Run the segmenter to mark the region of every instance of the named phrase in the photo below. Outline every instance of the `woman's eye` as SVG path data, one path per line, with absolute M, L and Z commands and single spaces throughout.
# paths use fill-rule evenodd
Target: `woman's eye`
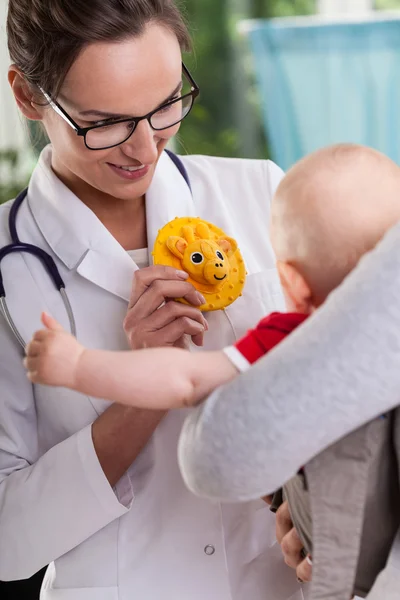
M 224 257 L 220 251 L 217 251 L 216 253 L 217 257 L 221 260 L 224 260 Z
M 161 107 L 160 108 L 157 112 L 158 113 L 162 113 L 167 112 L 172 109 L 174 105 L 168 104 L 168 105 Z M 173 98 L 168 102 L 170 103 L 179 99 L 181 96 L 177 96 Z
M 202 263 L 204 259 L 203 255 L 201 253 L 197 252 L 193 253 L 192 252 L 191 259 L 192 263 L 197 265 Z
M 116 119 L 108 119 L 108 120 L 89 122 L 88 122 L 87 126 L 100 126 L 98 127 L 104 126 L 108 126 L 118 122 L 120 120 Z

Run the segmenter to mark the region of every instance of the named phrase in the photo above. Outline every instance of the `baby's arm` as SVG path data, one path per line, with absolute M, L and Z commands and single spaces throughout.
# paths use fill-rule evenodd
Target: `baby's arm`
M 117 352 L 86 349 L 72 336 L 68 333 L 52 318 L 44 314 L 41 318 L 46 329 L 36 333 L 27 348 L 27 357 L 24 362 L 28 370 L 28 376 L 32 382 L 74 389 L 84 394 L 142 408 L 155 409 L 166 409 L 192 405 L 202 399 L 218 386 L 233 379 L 237 374 L 236 368 L 223 352 L 207 352 L 194 354 L 178 348 L 158 348 L 133 351 Z

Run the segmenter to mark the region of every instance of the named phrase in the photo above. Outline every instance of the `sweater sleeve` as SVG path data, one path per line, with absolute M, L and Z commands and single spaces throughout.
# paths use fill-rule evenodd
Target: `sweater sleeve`
M 380 414 L 390 410 L 400 403 L 400 223 L 392 229 L 374 251 L 365 256 L 354 271 L 313 316 L 250 369 L 225 386 L 217 390 L 186 419 L 179 443 L 179 463 L 186 484 L 197 495 L 225 501 L 244 501 L 270 494 L 294 475 L 298 469 L 325 448 Z
M 253 364 L 279 343 L 309 316 L 308 315 L 297 313 L 279 313 L 275 312 L 262 319 L 254 329 L 250 330 L 232 346 L 227 347 L 223 349 L 224 352 L 239 372 L 244 372 Z
M 250 364 L 254 364 L 258 360 L 270 351 L 305 320 L 308 315 L 297 313 L 282 313 L 274 312 L 260 321 L 255 328 L 247 332 L 248 333 L 235 343 L 235 347 Z

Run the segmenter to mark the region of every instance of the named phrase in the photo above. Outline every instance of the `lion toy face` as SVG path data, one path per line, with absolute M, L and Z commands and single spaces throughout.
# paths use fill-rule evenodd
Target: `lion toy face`
M 160 230 L 155 245 L 153 253 L 155 264 L 169 265 L 188 273 L 190 282 L 202 293 L 207 300 L 206 304 L 202 306 L 201 310 L 216 310 L 224 308 L 233 302 L 241 294 L 245 280 L 245 266 L 236 242 L 233 238 L 226 236 L 223 231 L 210 223 L 205 222 L 198 218 L 184 217 L 173 220 Z
M 231 238 L 222 238 L 215 241 L 211 240 L 210 232 L 206 224 L 202 223 L 196 227 L 196 230 L 189 226 L 183 227 L 183 233 L 184 237 L 174 236 L 170 236 L 167 241 L 167 246 L 171 253 L 181 261 L 182 269 L 188 273 L 194 281 L 207 286 L 211 286 L 212 291 L 222 290 L 225 282 L 229 279 L 231 268 L 229 259 L 237 249 L 237 243 Z M 199 237 L 196 240 L 196 233 Z

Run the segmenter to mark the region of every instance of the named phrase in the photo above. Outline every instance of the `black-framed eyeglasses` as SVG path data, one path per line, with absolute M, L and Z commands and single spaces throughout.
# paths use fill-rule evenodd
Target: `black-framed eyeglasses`
M 92 126 L 83 128 L 78 125 L 63 108 L 42 89 L 40 90 L 54 111 L 62 117 L 78 135 L 83 137 L 86 147 L 91 150 L 105 150 L 123 144 L 131 137 L 140 121 L 147 120 L 154 131 L 161 131 L 173 127 L 183 120 L 190 112 L 196 99 L 200 92 L 199 88 L 185 65 L 182 62 L 182 69 L 190 87 L 190 91 L 172 99 L 146 115 L 139 117 L 132 117 L 115 120 L 107 119 Z

